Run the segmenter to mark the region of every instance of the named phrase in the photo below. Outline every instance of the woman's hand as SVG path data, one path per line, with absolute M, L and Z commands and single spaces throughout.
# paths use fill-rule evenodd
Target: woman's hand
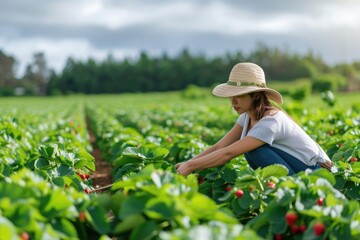
M 317 163 L 322 167 L 327 169 L 330 170 L 334 164 L 333 163 L 332 161 L 326 160 L 324 160 L 326 161 L 322 163 L 322 162 Z
M 193 170 L 190 167 L 189 163 L 187 162 L 182 162 L 177 164 L 176 163 L 175 167 L 178 173 L 183 175 L 186 176 L 190 174 Z

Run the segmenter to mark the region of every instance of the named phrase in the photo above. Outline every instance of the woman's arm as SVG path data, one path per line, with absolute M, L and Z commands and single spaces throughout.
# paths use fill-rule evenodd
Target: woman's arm
M 225 164 L 229 160 L 242 154 L 257 148 L 265 144 L 264 142 L 255 138 L 247 136 L 247 137 L 237 141 L 226 147 L 217 150 L 207 155 L 190 160 L 185 162 L 179 163 L 175 166 L 178 172 L 183 175 L 187 175 L 194 171 L 217 166 Z
M 190 160 L 198 159 L 196 158 L 202 157 L 211 153 L 219 149 L 226 147 L 240 139 L 241 134 L 243 129 L 238 123 L 235 123 L 235 124 L 231 130 L 222 138 L 215 144 L 194 157 Z

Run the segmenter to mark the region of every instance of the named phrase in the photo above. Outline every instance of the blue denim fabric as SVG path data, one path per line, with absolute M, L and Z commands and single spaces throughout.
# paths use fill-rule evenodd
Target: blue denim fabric
M 298 172 L 303 171 L 309 168 L 315 170 L 321 167 L 317 164 L 314 166 L 309 166 L 305 164 L 296 158 L 289 154 L 279 149 L 272 147 L 267 144 L 264 145 L 249 152 L 245 153 L 245 157 L 250 166 L 254 169 L 260 167 L 262 168 L 269 165 L 276 164 L 280 164 L 284 166 L 289 169 L 289 175 L 292 175 Z

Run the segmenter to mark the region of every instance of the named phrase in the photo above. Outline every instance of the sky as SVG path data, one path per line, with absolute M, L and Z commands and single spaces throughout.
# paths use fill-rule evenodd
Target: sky
M 250 53 L 261 43 L 269 47 L 277 47 L 294 53 L 305 54 L 310 51 L 319 56 L 328 64 L 347 63 L 360 60 L 360 0 L 304 0 L 298 1 L 278 0 L 154 0 L 2 0 L 0 3 L 0 50 L 16 58 L 18 65 L 17 71 L 22 72 L 27 64 L 32 61 L 34 53 L 44 52 L 48 67 L 60 73 L 69 57 L 78 60 L 85 61 L 90 57 L 102 62 L 110 53 L 115 59 L 134 58 L 142 51 L 154 56 L 164 53 L 175 55 L 185 48 L 196 54 L 204 54 L 211 57 L 239 51 Z

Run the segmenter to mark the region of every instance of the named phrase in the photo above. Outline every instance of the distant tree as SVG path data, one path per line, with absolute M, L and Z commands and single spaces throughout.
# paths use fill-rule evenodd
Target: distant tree
M 15 76 L 15 71 L 16 61 L 14 57 L 6 55 L 3 51 L 0 50 L 0 95 L 13 95 L 13 90 L 17 85 L 17 79 Z
M 22 78 L 27 82 L 28 82 L 27 86 L 32 86 L 32 88 L 35 94 L 40 95 L 46 95 L 47 93 L 47 85 L 49 81 L 51 75 L 51 71 L 47 66 L 46 57 L 45 59 L 45 54 L 41 52 L 40 52 L 33 54 L 33 61 L 29 64 L 27 65 L 24 77 Z

